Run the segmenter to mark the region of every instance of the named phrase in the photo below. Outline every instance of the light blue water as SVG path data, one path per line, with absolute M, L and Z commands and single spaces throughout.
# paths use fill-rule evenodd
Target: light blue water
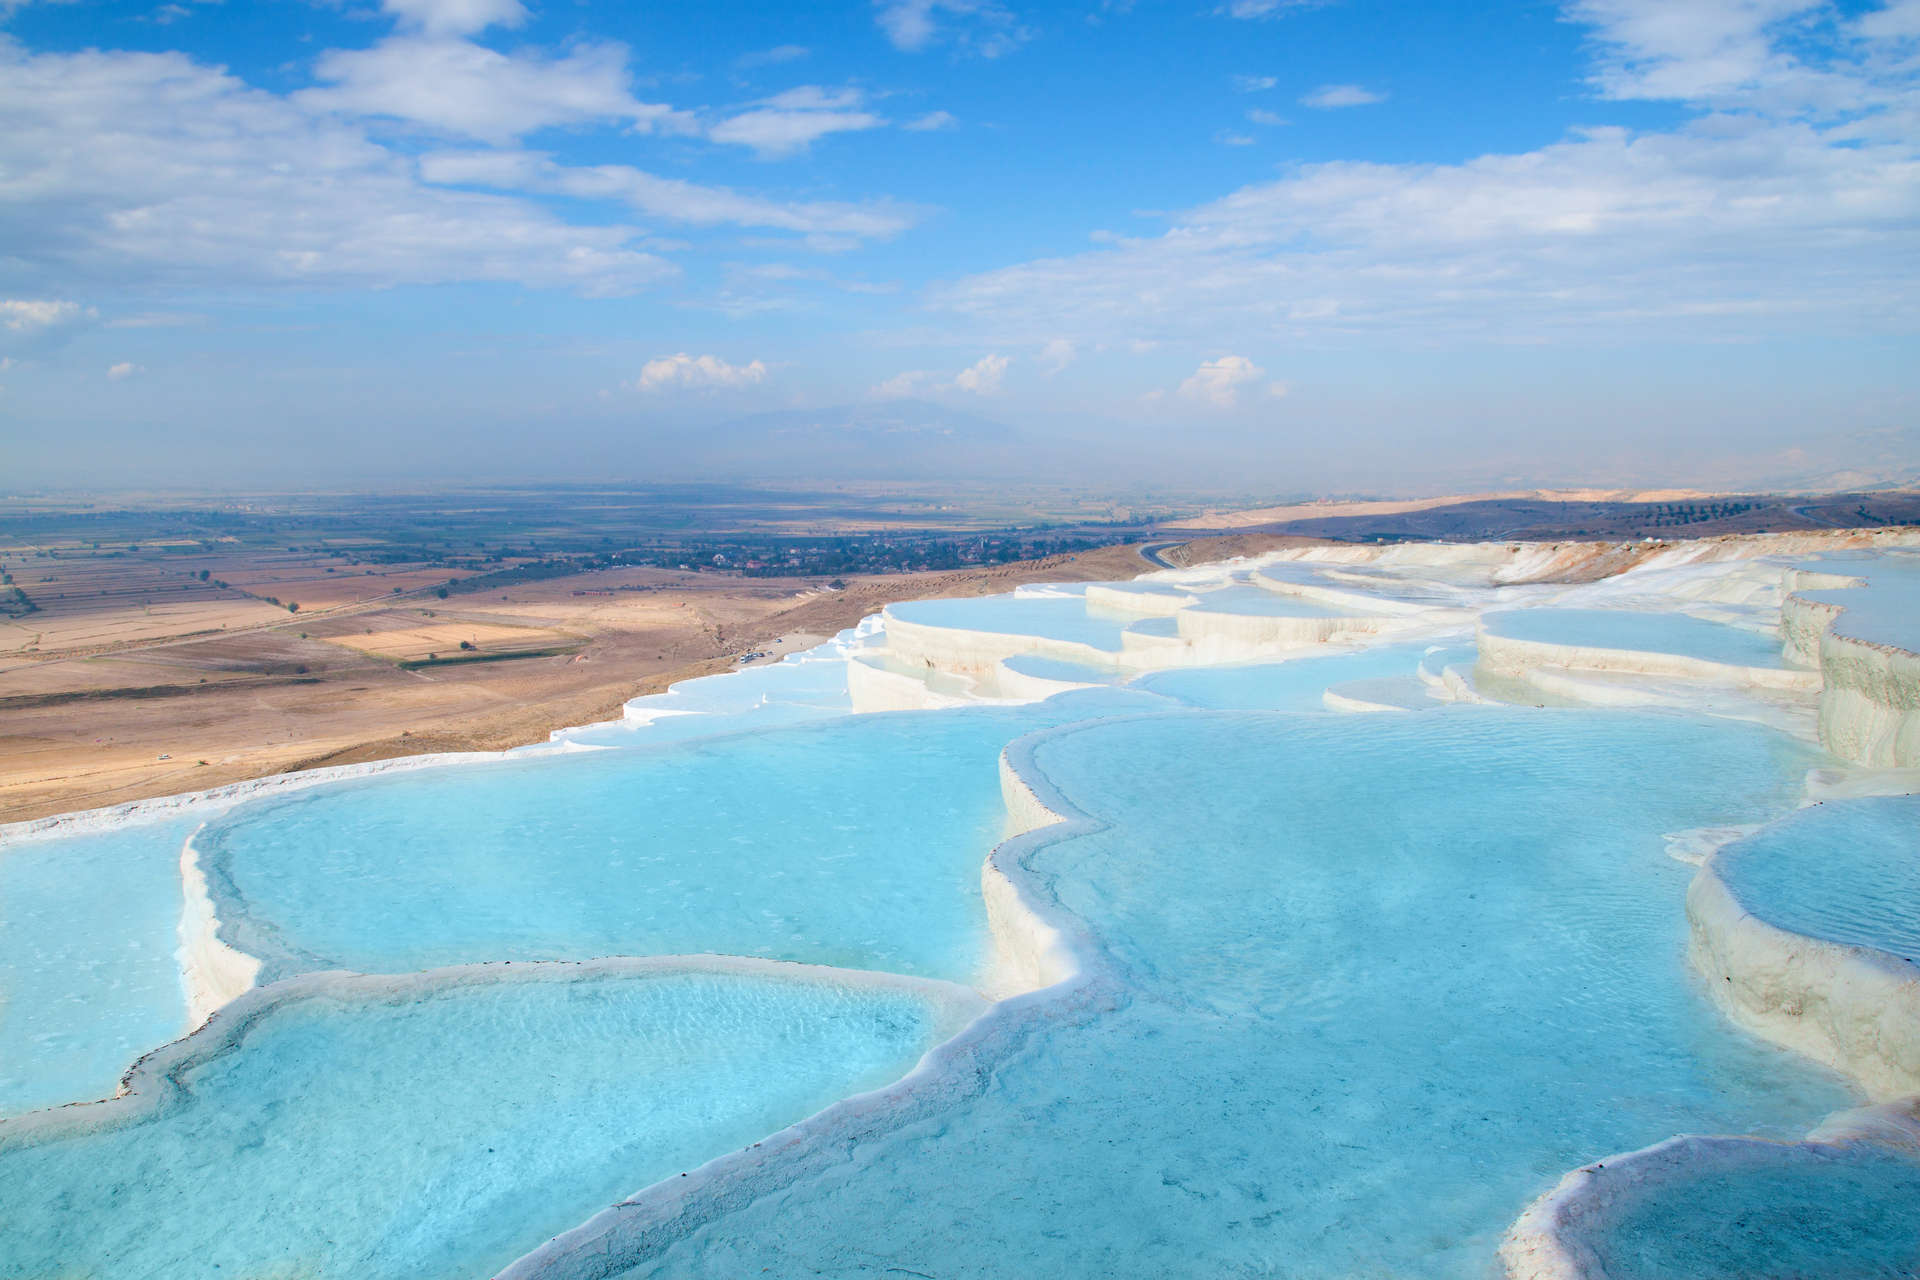
M 565 730 L 558 736 L 564 740 L 598 746 L 647 745 L 833 718 L 851 713 L 844 662 L 835 657 L 811 656 L 680 682 L 667 693 L 636 699 L 629 705 L 636 712 L 658 714 L 658 719 L 629 719 Z
M 0 848 L 0 1115 L 112 1095 L 122 1073 L 138 1056 L 182 1033 L 188 1012 L 175 954 L 182 903 L 179 870 L 180 847 L 199 819 L 145 822 L 96 833 L 24 840 Z
M 1331 686 L 1349 681 L 1415 674 L 1426 648 L 1425 644 L 1383 646 L 1345 654 L 1305 657 L 1278 663 L 1178 669 L 1143 675 L 1129 686 L 1173 697 L 1192 707 L 1231 710 L 1317 711 L 1323 709 L 1322 692 Z
M 1003 664 L 1012 671 L 1042 679 L 1092 684 L 1110 684 L 1123 679 L 1126 673 L 1117 668 L 1080 663 L 1031 654 L 1021 654 L 1005 659 Z
M 943 1031 L 937 1012 L 918 998 L 821 982 L 700 974 L 446 986 L 397 997 L 311 998 L 278 1006 L 252 1025 L 237 1048 L 192 1061 L 175 1073 L 183 1093 L 142 1119 L 62 1136 L 17 1134 L 0 1124 L 0 1275 L 15 1277 L 330 1277 L 473 1280 L 636 1189 L 759 1139 L 847 1095 L 901 1076 Z
M 1235 586 L 1199 594 L 1199 602 L 1192 611 L 1266 617 L 1309 618 L 1327 618 L 1347 616 L 1340 610 L 1309 602 L 1296 597 L 1283 595 L 1255 586 Z
M 1540 609 L 1489 612 L 1482 620 L 1490 633 L 1515 639 L 1565 645 L 1672 654 L 1738 666 L 1777 667 L 1783 664 L 1778 634 L 1764 634 L 1678 614 L 1598 609 Z
M 1908 1280 L 1920 1272 L 1920 1164 L 1881 1150 L 1835 1158 L 1785 1147 L 1766 1168 L 1704 1170 L 1663 1183 L 1657 1196 L 1634 1197 L 1580 1223 L 1577 1237 L 1596 1251 L 1610 1280 Z
M 1431 696 L 1426 685 L 1413 675 L 1399 675 L 1356 680 L 1331 686 L 1328 693 L 1378 707 L 1386 707 L 1401 710 L 1433 710 L 1445 704 Z
M 1713 865 L 1738 902 L 1756 917 L 1789 931 L 1845 944 L 1872 947 L 1909 960 L 1920 961 L 1920 795 L 1825 802 L 1793 814 L 1720 851 Z
M 1688 1130 L 1801 1132 L 1849 1098 L 1829 1076 L 1733 1030 L 1691 980 L 1680 908 L 1688 871 L 1664 855 L 1661 833 L 1762 815 L 1790 803 L 1810 753 L 1750 726 L 1610 714 L 1446 709 L 1417 717 L 1188 714 L 1099 724 L 1043 740 L 1034 753 L 1042 770 L 1104 828 L 1042 846 L 1025 858 L 1034 876 L 1095 931 L 1118 984 L 1114 1007 L 1056 1024 L 1040 1009 L 955 1104 L 863 1142 L 859 1177 L 810 1176 L 741 1205 L 633 1268 L 628 1276 L 894 1275 L 1071 1277 L 1213 1275 L 1485 1277 L 1499 1235 L 1532 1197 L 1578 1164 Z
M 717 952 L 966 980 L 986 954 L 980 866 L 1004 828 L 996 760 L 1005 741 L 1105 706 L 1137 708 L 1146 696 L 1102 691 L 1025 707 L 866 716 L 683 744 L 398 774 L 347 783 L 247 806 L 198 838 L 227 939 L 267 961 L 266 977 L 320 967 L 391 973 L 464 962 Z
M 1856 575 L 1866 580 L 1867 587 L 1798 593 L 1806 598 L 1838 604 L 1847 610 L 1832 624 L 1836 633 L 1920 653 L 1920 555 L 1906 551 L 1829 556 L 1801 563 L 1801 567 L 1831 573 Z
M 1093 614 L 1079 596 L 1012 596 L 968 599 L 923 600 L 888 606 L 887 614 L 905 621 L 933 627 L 954 628 L 1007 635 L 1034 636 L 1081 643 L 1101 650 L 1118 651 L 1121 635 L 1132 616 Z

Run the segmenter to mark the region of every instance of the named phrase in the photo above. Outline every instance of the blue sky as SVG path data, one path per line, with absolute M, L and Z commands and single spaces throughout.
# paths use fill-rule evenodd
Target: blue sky
M 1755 483 L 1919 469 L 1920 0 L 1838 5 L 1789 0 L 1594 0 L 1510 4 L 915 0 L 651 6 L 517 0 L 398 0 L 278 4 L 0 0 L 0 436 L 20 484 L 364 484 L 521 478 L 682 478 L 711 463 L 709 428 L 755 412 L 930 403 L 1008 423 L 1087 483 L 1169 480 L 1237 489 L 1406 491 L 1514 483 Z

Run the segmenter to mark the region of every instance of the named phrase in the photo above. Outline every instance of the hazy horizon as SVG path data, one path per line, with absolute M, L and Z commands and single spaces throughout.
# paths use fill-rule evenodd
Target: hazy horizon
M 7 489 L 368 489 L 529 481 L 1018 482 L 1219 492 L 1431 494 L 1548 486 L 1839 487 L 1920 479 L 1920 2 L 1575 0 L 1504 5 L 1241 0 L 1193 9 L 1152 3 L 860 0 L 837 7 L 718 4 L 677 10 L 465 0 L 294 6 L 0 1 L 0 422 Z

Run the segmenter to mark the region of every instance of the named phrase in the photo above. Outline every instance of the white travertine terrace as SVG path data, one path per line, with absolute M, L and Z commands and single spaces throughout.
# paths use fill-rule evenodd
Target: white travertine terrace
M 1281 595 L 1332 608 L 1374 615 L 1407 615 L 1432 613 L 1432 606 L 1388 598 L 1376 593 L 1341 589 L 1322 582 L 1295 581 L 1263 571 L 1255 571 L 1251 579 L 1254 584 Z
M 1871 579 L 1804 569 L 1785 569 L 1783 576 L 1782 629 L 1787 656 L 1816 664 L 1822 676 L 1818 728 L 1821 744 L 1840 758 L 1874 768 L 1920 767 L 1920 652 L 1844 633 L 1834 625 L 1846 611 L 1846 604 L 1807 598 L 1801 592 L 1847 589 L 1871 591 Z
M 1043 636 L 980 631 L 915 623 L 888 614 L 885 621 L 886 648 L 904 662 L 983 680 L 991 677 L 1003 660 L 1024 654 L 1032 654 L 1095 666 L 1116 661 L 1116 655 L 1081 642 Z
M 201 1028 L 214 1013 L 254 987 L 263 962 L 235 948 L 218 938 L 219 922 L 192 836 L 184 842 L 179 866 L 184 894 L 179 929 L 180 946 L 177 954 L 188 1003 L 190 1029 Z
M 1089 606 L 1117 613 L 1143 616 L 1167 616 L 1198 603 L 1200 596 L 1176 590 L 1150 591 L 1129 589 L 1111 584 L 1093 583 L 1086 587 L 1085 598 Z
M 1476 631 L 1481 664 L 1497 674 L 1526 679 L 1538 670 L 1603 672 L 1725 682 L 1763 689 L 1812 693 L 1821 687 L 1819 671 L 1734 665 L 1680 654 L 1554 643 L 1499 635 L 1482 620 Z
M 1920 969 L 1900 958 L 1869 948 L 1802 936 L 1758 919 L 1739 904 L 1708 858 L 1694 879 L 1686 901 L 1693 959 L 1719 1003 L 1736 1022 L 1764 1038 L 1841 1070 L 1879 1101 L 1920 1092 Z

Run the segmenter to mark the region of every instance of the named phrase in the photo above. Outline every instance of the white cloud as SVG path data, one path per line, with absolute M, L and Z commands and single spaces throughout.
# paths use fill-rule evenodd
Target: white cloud
M 751 69 L 764 66 L 778 65 L 807 58 L 811 51 L 805 46 L 788 44 L 746 54 L 736 59 L 734 65 L 741 69 Z
M 993 0 L 875 0 L 876 21 L 894 47 L 907 52 L 919 52 L 937 43 L 944 43 L 991 58 L 1007 53 L 1029 38 L 1029 32 L 1016 22 L 1012 14 Z
M 934 393 L 964 392 L 984 396 L 996 395 L 1000 391 L 1003 377 L 1011 362 L 1010 357 L 996 353 L 991 353 L 949 378 L 931 370 L 907 370 L 886 379 L 872 388 L 869 395 L 881 399 L 903 398 Z
M 597 293 L 626 293 L 674 273 L 671 263 L 636 247 L 633 227 L 568 224 L 527 200 L 422 185 L 411 157 L 380 145 L 355 126 L 309 112 L 182 55 L 91 51 L 33 55 L 0 39 L 0 236 L 16 274 L 132 287 L 233 285 L 370 286 L 492 280 Z
M 110 366 L 106 375 L 110 380 L 121 381 L 145 371 L 143 367 L 131 362 L 121 362 Z
M 1248 111 L 1246 115 L 1249 122 L 1266 127 L 1278 127 L 1287 125 L 1289 121 L 1285 118 L 1271 111 L 1257 108 Z
M 1327 110 L 1375 104 L 1385 100 L 1385 94 L 1374 92 L 1356 84 L 1333 84 L 1320 87 L 1300 98 L 1301 104 L 1314 109 Z
M 1073 342 L 1064 338 L 1055 338 L 1048 341 L 1042 348 L 1038 357 L 1044 371 L 1050 376 L 1062 371 L 1073 362 L 1077 354 L 1077 350 Z
M 1339 342 L 1391 332 L 1432 343 L 1587 341 L 1599 334 L 1644 342 L 1654 332 L 1691 341 L 1806 335 L 1907 335 L 1920 320 L 1920 261 L 1912 252 L 1920 211 L 1920 124 L 1912 104 L 1918 65 L 1908 47 L 1867 42 L 1845 26 L 1824 46 L 1809 45 L 1804 29 L 1776 34 L 1740 110 L 1722 102 L 1721 37 L 1656 44 L 1651 28 L 1633 28 L 1638 51 L 1664 50 L 1663 81 L 1705 95 L 1688 121 L 1662 130 L 1586 129 L 1534 150 L 1443 164 L 1311 164 L 1172 217 L 1163 236 L 1113 237 L 1087 253 L 1006 267 L 934 289 L 930 301 L 1006 341 L 1123 342 L 1137 338 L 1215 344 L 1246 340 Z M 1838 114 L 1820 104 L 1840 100 L 1860 105 Z M 1796 52 L 1783 71 L 1781 41 Z M 1801 92 L 1821 76 L 1822 95 Z
M 1276 87 L 1279 81 L 1274 76 L 1234 75 L 1230 81 L 1236 90 L 1247 93 L 1268 91 Z
M 1241 389 L 1264 378 L 1264 371 L 1247 358 L 1236 355 L 1226 355 L 1202 363 L 1197 370 L 1180 384 L 1178 390 L 1182 396 L 1205 403 L 1217 409 L 1231 409 L 1237 406 Z
M 818 86 L 802 86 L 761 101 L 751 109 L 724 120 L 710 128 L 707 135 L 715 141 L 750 147 L 763 157 L 781 157 L 805 150 L 817 139 L 830 133 L 874 129 L 887 123 L 883 118 L 865 109 L 864 96 L 859 90 L 848 88 L 828 90 Z
M 916 209 L 885 203 L 855 205 L 836 202 L 784 203 L 713 186 L 657 176 L 625 165 L 564 166 L 541 153 L 501 151 L 433 152 L 419 158 L 419 173 L 428 183 L 559 194 L 583 199 L 624 201 L 643 214 L 695 225 L 729 224 L 794 232 L 808 236 L 810 247 L 840 248 L 856 246 L 861 240 L 894 236 L 914 224 L 921 215 Z
M 1268 18 L 1292 9 L 1312 6 L 1322 0 L 1230 0 L 1219 11 L 1237 19 L 1248 20 Z
M 519 0 L 383 0 L 382 8 L 405 26 L 437 35 L 471 35 L 495 25 L 519 27 L 528 15 Z
M 884 380 L 871 389 L 870 396 L 881 399 L 892 399 L 912 397 L 931 390 L 938 375 L 926 370 L 908 370 Z
M 1593 38 L 1602 46 L 1602 62 L 1592 80 L 1603 93 L 1610 97 L 1692 100 L 1715 98 L 1759 87 L 1762 82 L 1788 73 L 1795 64 L 1790 56 L 1776 49 L 1769 30 L 1824 6 L 1823 0 L 1695 0 L 1687 4 L 1664 3 L 1660 0 L 1577 0 L 1569 6 L 1568 19 L 1594 27 Z
M 955 376 L 953 385 L 956 389 L 983 396 L 995 395 L 1000 391 L 1002 379 L 1010 363 L 1010 358 L 1000 354 L 989 354 Z
M 1884 8 L 1867 13 L 1857 20 L 1857 29 L 1864 38 L 1880 40 L 1920 37 L 1920 0 L 1892 0 Z
M 541 128 L 620 121 L 642 131 L 692 129 L 692 118 L 665 105 L 639 102 L 631 93 L 625 46 L 610 43 L 580 45 L 563 57 L 550 59 L 533 53 L 501 54 L 473 42 L 430 35 L 401 35 L 360 50 L 332 50 L 320 55 L 314 74 L 325 86 L 294 93 L 293 100 L 311 109 L 352 116 L 394 119 L 440 133 L 505 143 Z
M 30 334 L 77 322 L 87 313 L 78 303 L 66 300 L 46 299 L 0 299 L 0 327 L 17 334 Z
M 948 111 L 936 110 L 908 122 L 901 127 L 907 131 L 920 132 L 938 131 L 957 127 L 958 119 Z
M 765 379 L 767 370 L 762 361 L 756 359 L 745 365 L 733 365 L 714 355 L 692 356 L 684 353 L 649 360 L 643 367 L 640 376 L 630 385 L 636 390 L 647 392 L 674 390 L 705 390 L 736 389 L 758 384 Z

